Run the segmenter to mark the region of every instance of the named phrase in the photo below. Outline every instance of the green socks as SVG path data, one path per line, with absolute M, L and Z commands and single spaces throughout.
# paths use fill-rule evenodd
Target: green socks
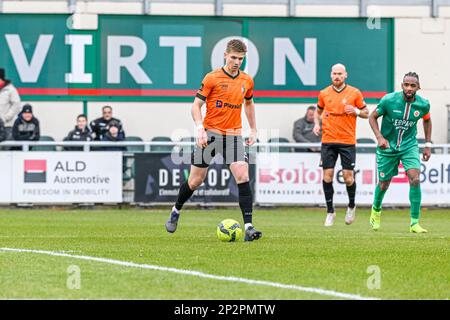
M 409 195 L 410 204 L 410 208 L 411 226 L 419 222 L 421 205 L 421 190 L 420 185 L 414 186 L 410 186 Z M 385 194 L 387 190 L 383 190 L 377 185 L 375 190 L 375 194 L 372 208 L 377 211 L 381 211 L 382 202 Z
M 375 194 L 373 204 L 373 209 L 377 211 L 380 211 L 381 209 L 383 199 L 385 194 L 387 190 L 381 190 L 381 188 L 377 185 L 375 190 Z
M 417 224 L 419 220 L 420 215 L 421 199 L 421 190 L 420 185 L 416 185 L 418 186 L 410 186 L 409 197 L 410 202 L 411 206 L 410 207 L 411 225 Z

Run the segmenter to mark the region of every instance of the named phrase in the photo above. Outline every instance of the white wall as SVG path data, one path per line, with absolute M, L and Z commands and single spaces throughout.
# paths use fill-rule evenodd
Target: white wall
M 416 71 L 419 75 L 422 89 L 419 94 L 430 100 L 433 126 L 432 140 L 436 143 L 447 143 L 447 110 L 446 105 L 450 103 L 450 19 L 433 19 L 425 18 L 423 19 L 396 19 L 395 28 L 395 80 L 396 90 L 400 90 L 400 84 L 404 74 L 410 71 Z M 423 136 L 422 124 L 419 124 L 419 135 Z

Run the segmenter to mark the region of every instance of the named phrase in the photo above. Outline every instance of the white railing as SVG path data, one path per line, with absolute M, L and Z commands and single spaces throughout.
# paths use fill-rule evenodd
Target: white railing
M 195 146 L 195 142 L 169 141 L 125 141 L 115 142 L 95 141 L 85 142 L 63 141 L 5 141 L 0 143 L 0 147 L 21 147 L 23 151 L 29 151 L 30 147 L 41 146 L 66 147 L 83 147 L 83 151 L 90 152 L 92 147 L 137 147 L 144 146 L 144 152 L 151 152 L 151 147 L 155 146 L 180 147 L 191 147 Z M 311 143 L 273 142 L 261 142 L 253 144 L 250 148 L 255 149 L 261 148 L 263 153 L 266 149 L 272 150 L 285 147 L 292 148 L 320 148 L 321 144 L 319 143 Z M 433 144 L 432 150 L 437 151 L 439 150 L 439 153 L 448 154 L 450 149 L 450 144 Z M 376 148 L 376 144 L 368 143 L 357 143 L 356 148 Z M 419 144 L 419 148 L 424 148 L 425 144 Z

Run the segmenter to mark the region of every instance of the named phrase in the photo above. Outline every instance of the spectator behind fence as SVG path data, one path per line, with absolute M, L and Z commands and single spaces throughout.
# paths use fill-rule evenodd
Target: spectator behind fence
M 13 125 L 12 132 L 13 139 L 17 141 L 38 141 L 40 138 L 40 129 L 39 120 L 33 115 L 32 108 L 31 104 L 25 104 L 22 109 Z M 18 148 L 19 150 L 22 148 Z
M 20 110 L 21 100 L 16 88 L 13 85 L 10 80 L 6 79 L 5 69 L 0 68 L 0 117 L 4 124 L 8 140 L 12 139 L 12 128 L 14 121 Z
M 6 131 L 3 120 L 0 117 L 0 142 L 4 141 L 5 139 L 6 141 L 7 135 Z
M 122 124 L 120 120 L 112 117 L 112 106 L 104 106 L 102 109 L 102 117 L 95 120 L 90 123 L 91 129 L 94 135 L 95 140 L 102 141 L 104 136 L 108 132 L 108 128 L 111 121 L 115 121 L 118 125 L 118 136 L 124 138 L 125 136 L 123 131 Z
M 103 136 L 102 141 L 111 142 L 115 142 L 124 141 L 125 139 L 125 135 L 124 131 L 120 132 L 121 126 L 119 122 L 114 120 L 112 120 L 111 122 L 110 120 L 108 127 L 107 126 L 108 131 Z M 108 146 L 106 147 L 101 147 L 101 150 L 106 151 L 126 151 L 126 147 L 122 146 Z
M 304 143 L 321 143 L 321 134 L 318 136 L 313 133 L 314 123 L 314 118 L 315 106 L 309 106 L 306 112 L 304 117 L 295 121 L 293 131 L 293 137 L 295 142 Z M 310 147 L 312 148 L 296 148 L 295 151 L 298 152 L 319 152 L 321 148 L 315 147 L 316 148 Z
M 87 118 L 84 114 L 80 114 L 77 118 L 77 123 L 74 129 L 68 133 L 68 134 L 64 139 L 64 141 L 92 141 L 93 139 L 93 134 L 92 132 L 87 125 L 88 121 L 87 122 Z M 83 146 L 75 147 L 65 147 L 64 149 L 68 151 L 79 151 L 83 150 Z

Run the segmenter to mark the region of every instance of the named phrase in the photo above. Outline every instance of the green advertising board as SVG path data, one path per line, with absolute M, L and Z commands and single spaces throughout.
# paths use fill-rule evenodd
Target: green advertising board
M 349 73 L 349 83 L 361 89 L 367 100 L 378 99 L 393 89 L 393 19 L 381 19 L 376 27 L 367 24 L 366 19 L 352 18 L 269 18 L 191 17 L 106 15 L 98 16 L 98 29 L 90 31 L 71 30 L 68 26 L 68 15 L 48 15 L 4 14 L 0 17 L 0 60 L 8 75 L 26 100 L 80 100 L 191 101 L 205 73 L 222 65 L 224 48 L 228 40 L 235 37 L 242 37 L 248 45 L 248 53 L 243 68 L 255 79 L 255 100 L 262 102 L 315 102 L 319 90 L 330 84 L 330 67 L 337 62 L 345 64 Z

